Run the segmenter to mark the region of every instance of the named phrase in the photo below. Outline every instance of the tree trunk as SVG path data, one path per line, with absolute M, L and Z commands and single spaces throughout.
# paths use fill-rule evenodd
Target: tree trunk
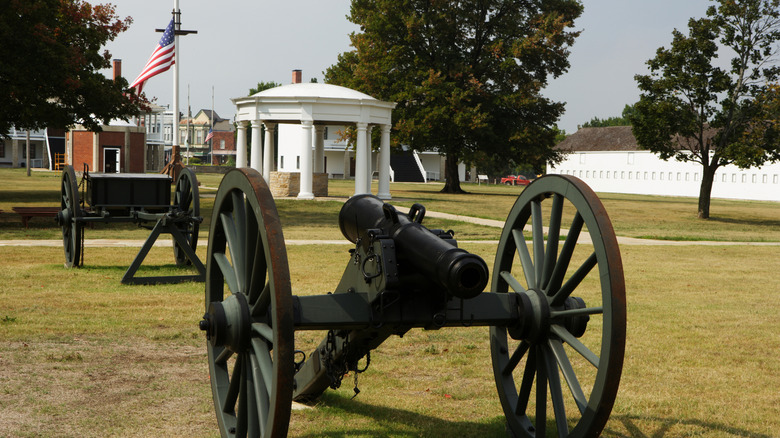
M 458 157 L 453 154 L 447 154 L 445 161 L 445 183 L 444 188 L 440 191 L 443 193 L 466 193 L 461 187 L 458 172 Z
M 702 181 L 700 188 L 697 217 L 700 219 L 708 219 L 710 215 L 711 192 L 713 186 L 715 171 L 718 167 L 710 165 L 704 167 Z

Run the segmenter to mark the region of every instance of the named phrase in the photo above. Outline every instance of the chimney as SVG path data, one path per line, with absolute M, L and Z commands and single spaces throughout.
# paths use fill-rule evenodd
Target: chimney
M 292 83 L 297 84 L 302 82 L 302 70 L 298 69 L 296 69 L 292 71 Z
M 121 65 L 121 59 L 114 59 L 113 62 L 113 80 L 117 81 L 116 80 L 117 78 L 122 76 Z

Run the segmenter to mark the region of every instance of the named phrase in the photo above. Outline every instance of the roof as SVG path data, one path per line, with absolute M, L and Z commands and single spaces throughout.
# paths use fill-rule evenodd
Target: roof
M 581 128 L 576 132 L 557 145 L 556 144 L 555 149 L 560 151 L 575 152 L 613 151 L 636 151 L 641 149 L 637 143 L 632 131 L 632 126 L 612 126 L 614 127 Z
M 253 97 L 283 97 L 306 98 L 329 98 L 340 99 L 377 100 L 374 98 L 361 92 L 344 87 L 330 84 L 310 83 L 294 83 L 264 90 L 253 95 Z

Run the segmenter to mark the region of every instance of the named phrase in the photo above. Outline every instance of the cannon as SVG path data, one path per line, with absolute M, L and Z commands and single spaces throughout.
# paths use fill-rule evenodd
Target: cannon
M 199 226 L 203 219 L 200 214 L 198 183 L 194 173 L 189 169 L 183 169 L 176 181 L 175 190 L 171 201 L 171 177 L 163 174 L 134 174 L 90 173 L 86 166 L 79 184 L 73 166 L 67 165 L 62 169 L 61 188 L 61 208 L 55 219 L 62 229 L 63 242 L 66 268 L 83 266 L 84 246 L 84 229 L 87 224 L 104 223 L 133 223 L 152 231 L 121 280 L 125 284 L 150 284 L 205 280 L 205 266 L 196 254 Z M 135 274 L 155 242 L 162 233 L 172 234 L 174 259 L 178 266 L 193 266 L 199 272 L 194 275 L 186 275 L 147 277 L 136 277 Z M 82 195 L 78 194 L 81 186 Z
M 498 244 L 491 280 L 484 260 L 459 248 L 452 232 L 423 227 L 425 208 L 416 203 L 406 215 L 371 195 L 357 195 L 346 202 L 339 215 L 339 225 L 344 236 L 355 245 L 345 256 L 346 267 L 337 287 L 327 293 L 301 296 L 292 293 L 284 239 L 275 205 L 266 183 L 256 171 L 242 168 L 227 172 L 217 191 L 210 230 L 206 264 L 205 312 L 198 325 L 205 333 L 213 401 L 222 437 L 281 437 L 287 435 L 292 402 L 314 400 L 330 387 L 337 388 L 345 374 L 362 372 L 368 365 L 370 352 L 391 336 L 401 336 L 414 328 L 435 329 L 487 326 L 494 379 L 511 437 L 543 437 L 550 433 L 561 438 L 598 436 L 607 422 L 618 391 L 625 347 L 626 309 L 622 261 L 612 225 L 600 200 L 580 179 L 565 175 L 542 176 L 524 189 L 510 211 Z M 294 347 L 295 331 L 327 330 L 325 338 L 308 356 Z

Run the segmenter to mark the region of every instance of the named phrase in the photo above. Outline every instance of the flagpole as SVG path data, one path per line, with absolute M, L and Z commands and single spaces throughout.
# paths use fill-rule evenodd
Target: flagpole
M 179 36 L 178 32 L 181 27 L 180 19 L 179 0 L 174 0 L 174 8 L 172 12 L 174 20 L 174 54 L 173 75 L 173 122 L 174 138 L 172 146 L 172 160 L 175 167 L 177 162 L 181 163 L 180 148 L 180 134 L 179 127 L 180 121 L 179 114 Z M 174 167 L 173 175 L 174 179 L 178 178 L 179 169 Z
M 211 111 L 210 130 L 213 134 L 213 130 L 214 124 L 213 126 L 214 110 L 214 87 L 212 84 L 212 104 Z M 210 151 L 209 152 L 209 157 L 210 165 L 213 165 L 213 135 L 209 142 Z

